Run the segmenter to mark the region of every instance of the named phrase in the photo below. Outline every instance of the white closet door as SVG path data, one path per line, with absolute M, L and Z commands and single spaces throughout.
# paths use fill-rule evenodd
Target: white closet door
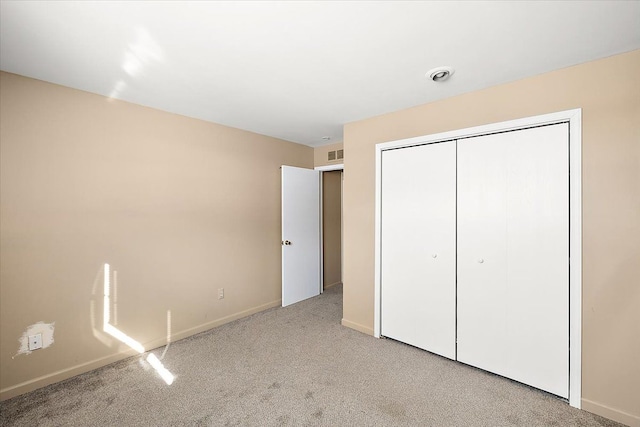
M 381 331 L 383 335 L 449 358 L 455 359 L 455 141 L 382 152 L 381 267 Z
M 569 283 L 568 244 L 569 240 L 568 124 L 558 124 L 549 126 L 458 140 L 458 284 L 457 353 L 459 361 L 508 377 L 563 397 L 568 397 L 569 360 Z

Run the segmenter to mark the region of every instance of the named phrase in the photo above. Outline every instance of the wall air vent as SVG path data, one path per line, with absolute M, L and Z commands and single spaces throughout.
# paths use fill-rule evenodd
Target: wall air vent
M 328 160 L 331 161 L 336 159 L 336 151 L 329 151 L 328 154 Z
M 337 151 L 337 159 L 343 159 L 344 157 L 344 150 L 342 149 L 338 150 Z

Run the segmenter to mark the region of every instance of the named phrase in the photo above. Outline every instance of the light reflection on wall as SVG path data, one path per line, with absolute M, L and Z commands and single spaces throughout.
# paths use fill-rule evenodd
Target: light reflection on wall
M 146 351 L 142 344 L 130 337 L 111 324 L 111 295 L 110 272 L 110 265 L 105 263 L 104 266 L 104 292 L 103 303 L 104 307 L 103 314 L 103 331 L 141 354 Z M 158 358 L 154 354 L 150 353 L 146 358 L 147 362 L 151 365 L 165 382 L 166 384 L 171 385 L 175 378 L 164 366 Z M 170 338 L 168 338 L 168 342 L 163 357 L 168 347 Z M 168 321 L 170 321 L 170 310 L 168 313 Z M 114 272 L 114 278 L 118 276 L 114 270 Z M 170 332 L 170 325 L 167 330 Z
M 171 311 L 167 309 L 167 344 L 160 358 L 161 360 L 164 359 L 165 355 L 169 348 L 171 343 Z

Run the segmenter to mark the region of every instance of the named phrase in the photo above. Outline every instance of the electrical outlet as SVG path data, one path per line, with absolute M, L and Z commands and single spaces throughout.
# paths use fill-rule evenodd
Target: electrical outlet
M 38 334 L 32 335 L 28 337 L 28 346 L 30 351 L 36 350 L 42 348 L 42 335 L 43 334 L 39 333 Z
M 218 299 L 224 299 L 224 288 L 219 288 L 218 291 Z

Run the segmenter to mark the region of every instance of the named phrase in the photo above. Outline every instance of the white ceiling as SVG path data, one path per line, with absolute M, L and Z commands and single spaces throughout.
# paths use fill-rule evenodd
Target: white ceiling
M 468 2 L 333 1 L 179 2 L 123 2 L 1 1 L 0 6 L 0 66 L 3 70 L 159 109 L 313 146 L 324 145 L 323 135 L 340 142 L 343 124 L 541 73 L 640 48 L 640 1 Z M 424 76 L 429 69 L 445 64 L 455 67 L 455 75 L 445 83 L 434 83 Z

